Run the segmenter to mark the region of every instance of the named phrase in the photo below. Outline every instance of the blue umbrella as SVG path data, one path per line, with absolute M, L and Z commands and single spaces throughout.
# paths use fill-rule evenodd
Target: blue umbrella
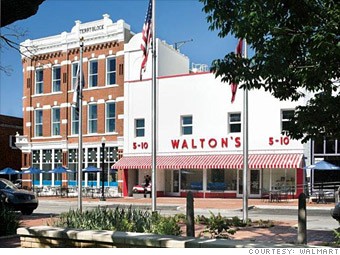
M 31 167 L 27 169 L 23 171 L 22 170 L 22 174 L 29 174 L 33 175 L 33 191 L 34 189 L 34 174 L 39 174 L 44 172 L 40 169 L 33 167 Z
M 87 167 L 81 171 L 86 172 L 95 173 L 103 171 L 101 169 L 93 166 L 89 166 Z
M 22 174 L 39 174 L 44 172 L 40 169 L 33 167 L 31 167 L 27 169 L 23 171 L 22 170 Z
M 11 179 L 10 175 L 19 174 L 21 174 L 21 172 L 17 170 L 13 169 L 9 167 L 7 167 L 3 169 L 0 171 L 1 176 L 2 175 L 9 175 L 9 179 Z
M 337 166 L 328 162 L 323 160 L 324 161 L 320 161 L 312 165 L 305 167 L 303 168 L 305 169 L 322 170 L 340 170 L 340 167 Z
M 17 170 L 13 169 L 9 167 L 7 167 L 3 169 L 0 171 L 0 174 L 5 175 L 7 175 L 20 174 L 21 172 Z
M 72 173 L 73 171 L 66 168 L 67 167 L 60 166 L 52 170 L 48 171 L 48 173 Z

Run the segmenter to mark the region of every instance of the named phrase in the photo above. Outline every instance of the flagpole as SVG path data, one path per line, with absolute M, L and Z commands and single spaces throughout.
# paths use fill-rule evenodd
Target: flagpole
M 82 139 L 82 99 L 83 75 L 83 48 L 84 44 L 83 41 L 83 37 L 81 37 L 80 40 L 80 50 L 79 71 L 79 92 L 77 102 L 78 100 L 78 109 L 79 109 L 78 113 L 79 119 L 78 117 L 79 122 L 78 141 L 78 209 L 81 213 L 82 211 L 82 171 L 83 155 L 82 150 L 83 152 Z
M 155 7 L 155 0 L 152 0 L 152 212 L 156 212 L 156 195 L 157 197 L 156 190 L 156 185 L 157 181 L 156 168 L 157 162 L 156 164 L 157 157 L 156 152 L 157 154 L 157 98 L 156 75 L 156 32 Z
M 248 180 L 249 176 L 248 165 L 248 92 L 247 88 L 245 88 L 243 94 L 243 124 L 244 128 L 243 133 L 243 221 L 245 224 L 248 220 Z M 247 42 L 245 38 L 244 41 L 244 58 L 247 58 Z

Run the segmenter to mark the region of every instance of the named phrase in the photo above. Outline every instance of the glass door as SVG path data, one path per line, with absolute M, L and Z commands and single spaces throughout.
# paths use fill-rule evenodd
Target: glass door
M 248 187 L 249 195 L 252 197 L 258 197 L 260 196 L 261 184 L 261 179 L 260 170 L 252 170 L 254 169 L 250 170 L 250 174 L 249 179 L 250 177 L 250 182 L 248 183 Z M 238 191 L 238 196 L 242 196 L 243 192 L 243 170 L 239 170 L 238 173 L 238 188 L 237 193 Z
M 165 194 L 168 196 L 180 196 L 180 175 L 179 170 L 165 170 Z

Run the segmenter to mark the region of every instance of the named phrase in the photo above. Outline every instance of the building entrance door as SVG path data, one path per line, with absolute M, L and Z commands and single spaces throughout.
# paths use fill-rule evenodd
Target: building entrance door
M 249 196 L 254 198 L 256 197 L 260 197 L 261 185 L 261 170 L 255 169 L 251 169 L 250 171 L 249 180 L 250 178 L 248 185 Z M 243 170 L 239 170 L 238 173 L 238 188 L 237 193 L 238 197 L 242 197 L 243 191 Z
M 167 196 L 180 196 L 180 171 L 178 170 L 166 170 L 165 173 L 165 192 Z

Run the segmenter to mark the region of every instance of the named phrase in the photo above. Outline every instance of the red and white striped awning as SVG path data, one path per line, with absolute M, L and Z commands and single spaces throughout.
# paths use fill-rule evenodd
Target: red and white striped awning
M 156 161 L 158 169 L 243 169 L 243 156 L 239 153 L 234 155 L 184 155 L 162 156 L 158 156 Z M 303 154 L 250 154 L 248 162 L 249 168 L 253 169 L 268 168 L 302 168 L 302 164 Z M 118 161 L 111 167 L 114 169 L 151 169 L 151 156 L 125 156 Z

